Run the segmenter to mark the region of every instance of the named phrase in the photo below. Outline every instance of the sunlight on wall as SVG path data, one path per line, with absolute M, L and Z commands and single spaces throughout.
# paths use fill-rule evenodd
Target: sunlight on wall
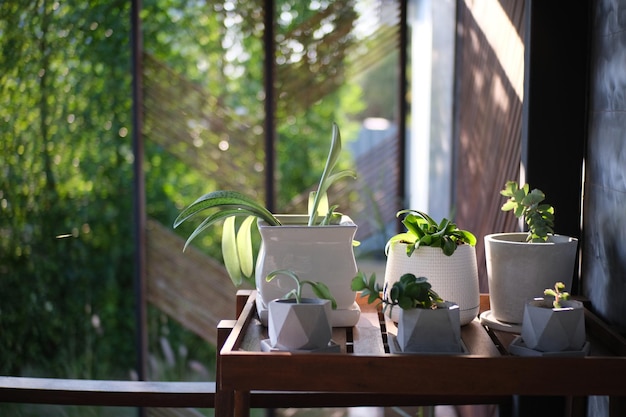
M 520 101 L 523 101 L 523 96 L 524 68 L 523 64 L 524 54 L 524 44 L 517 31 L 498 0 L 464 0 L 467 6 L 497 57 L 504 70 Z M 493 22 L 498 22 L 498 24 L 493 24 Z

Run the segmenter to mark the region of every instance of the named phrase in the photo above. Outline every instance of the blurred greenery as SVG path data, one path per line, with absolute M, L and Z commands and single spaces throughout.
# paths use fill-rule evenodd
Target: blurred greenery
M 63 2 L 6 0 L 0 3 L 0 209 L 0 374 L 72 378 L 129 379 L 135 370 L 133 275 L 134 268 L 133 205 L 132 89 L 130 35 L 130 2 L 122 0 L 67 1 Z M 142 0 L 144 54 L 145 183 L 147 215 L 169 226 L 182 207 L 211 189 L 240 184 L 263 202 L 264 121 L 262 1 L 225 1 Z M 355 21 L 354 0 L 337 1 L 317 10 L 301 0 L 279 0 L 277 82 L 277 207 L 288 207 L 297 196 L 315 185 L 324 164 L 331 133 L 331 120 L 339 123 L 344 138 L 356 137 L 359 114 L 366 112 L 362 87 L 344 74 L 355 39 L 350 33 Z M 213 379 L 215 349 L 187 331 L 171 318 L 151 308 L 149 318 L 151 379 Z M 208 232 L 200 243 L 207 254 L 221 260 L 216 236 Z M 314 59 L 294 59 L 294 37 Z M 320 36 L 320 27 L 330 23 L 337 29 Z M 311 18 L 322 12 L 326 20 Z M 311 84 L 307 90 L 298 89 L 305 83 Z M 189 233 L 181 227 L 181 237 Z

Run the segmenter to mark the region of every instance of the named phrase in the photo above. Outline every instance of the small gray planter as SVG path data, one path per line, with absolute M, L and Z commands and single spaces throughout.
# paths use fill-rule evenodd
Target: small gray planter
M 561 301 L 562 308 L 553 308 L 552 301 L 539 298 L 526 303 L 522 326 L 521 337 L 527 348 L 544 352 L 579 351 L 583 349 L 586 339 L 583 303 L 573 300 Z
M 311 298 L 304 298 L 297 304 L 295 299 L 277 299 L 270 302 L 268 306 L 268 322 L 269 342 L 272 349 L 289 351 L 300 350 L 316 350 L 328 348 L 332 335 L 332 329 L 330 321 L 331 307 L 331 302 L 327 300 Z
M 437 309 L 414 309 L 404 310 L 400 309 L 398 325 L 397 343 L 403 353 L 462 353 L 463 349 L 460 333 L 460 310 L 457 304 L 450 302 L 439 303 Z

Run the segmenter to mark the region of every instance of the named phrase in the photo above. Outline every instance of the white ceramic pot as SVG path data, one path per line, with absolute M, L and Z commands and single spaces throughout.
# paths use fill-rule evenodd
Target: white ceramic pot
M 528 348 L 545 352 L 580 351 L 586 342 L 586 338 L 583 303 L 575 300 L 560 301 L 562 308 L 553 308 L 552 301 L 539 298 L 526 303 L 523 318 L 521 336 L 524 343 Z
M 331 304 L 329 300 L 310 298 L 303 298 L 299 304 L 295 299 L 282 299 L 272 300 L 269 304 L 268 332 L 271 346 L 276 349 L 289 351 L 300 350 L 313 350 L 327 348 L 331 340 L 332 330 L 330 320 Z
M 526 301 L 543 292 L 547 288 L 552 288 L 556 282 L 563 282 L 567 290 L 571 289 L 574 272 L 578 242 L 576 238 L 559 235 L 550 236 L 547 243 L 532 243 L 526 242 L 527 233 L 521 232 L 491 234 L 484 237 L 490 300 L 490 307 L 493 318 L 504 323 L 521 324 L 523 319 L 524 309 Z
M 358 321 L 360 311 L 355 301 L 356 293 L 351 290 L 351 280 L 358 273 L 352 244 L 357 227 L 348 216 L 343 216 L 339 225 L 317 226 L 310 227 L 306 225 L 308 217 L 300 215 L 278 215 L 283 226 L 270 226 L 262 221 L 257 222 L 262 239 L 256 265 L 255 276 L 257 291 L 257 310 L 263 324 L 267 326 L 267 306 L 270 301 L 281 297 L 297 286 L 294 280 L 286 276 L 278 276 L 268 283 L 265 278 L 270 272 L 280 269 L 288 269 L 296 273 L 300 280 L 321 281 L 328 286 L 337 303 L 337 308 L 331 312 L 331 322 L 334 327 L 346 327 L 355 325 Z M 303 290 L 303 297 L 316 297 L 307 285 Z
M 398 344 L 402 352 L 459 353 L 463 350 L 461 342 L 460 329 L 460 312 L 458 304 L 447 302 L 439 303 L 437 309 L 413 309 L 405 310 L 399 309 L 398 333 L 397 338 Z
M 390 286 L 406 273 L 412 273 L 417 277 L 424 276 L 432 286 L 433 290 L 439 294 L 442 299 L 451 301 L 459 305 L 461 326 L 470 322 L 478 315 L 480 299 L 478 275 L 475 247 L 465 244 L 458 247 L 452 256 L 445 256 L 440 248 L 430 247 L 421 247 L 415 250 L 409 258 L 406 253 L 407 244 L 396 242 L 390 245 L 387 257 L 385 273 L 385 286 Z M 394 321 L 398 320 L 398 309 L 394 309 L 391 314 Z

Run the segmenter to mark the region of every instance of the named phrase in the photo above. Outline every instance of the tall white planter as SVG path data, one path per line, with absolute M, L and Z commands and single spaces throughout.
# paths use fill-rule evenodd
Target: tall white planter
M 355 301 L 356 293 L 351 290 L 351 280 L 358 273 L 352 243 L 357 227 L 348 216 L 343 216 L 339 225 L 317 226 L 310 227 L 306 225 L 308 217 L 300 215 L 278 215 L 283 226 L 270 226 L 263 221 L 257 222 L 262 239 L 256 265 L 255 277 L 258 294 L 256 300 L 259 317 L 262 323 L 267 326 L 267 307 L 270 301 L 279 298 L 296 287 L 294 280 L 286 276 L 278 276 L 268 283 L 265 278 L 270 272 L 280 269 L 292 270 L 302 280 L 319 281 L 327 285 L 337 303 L 337 308 L 331 312 L 331 323 L 333 327 L 349 327 L 357 324 L 360 314 L 360 309 Z M 303 297 L 316 297 L 308 286 L 303 289 Z
M 567 290 L 571 288 L 574 273 L 576 254 L 578 243 L 576 238 L 559 235 L 550 236 L 548 242 L 542 243 L 532 243 L 526 242 L 526 233 L 520 232 L 491 234 L 484 237 L 490 300 L 490 314 L 495 320 L 505 323 L 521 325 L 526 301 L 539 294 L 543 294 L 544 289 L 553 287 L 555 282 L 563 282 Z
M 427 278 L 433 289 L 439 294 L 441 298 L 458 304 L 460 313 L 460 324 L 464 325 L 472 321 L 478 315 L 480 300 L 479 287 L 475 247 L 468 245 L 459 245 L 453 255 L 445 256 L 440 248 L 422 246 L 416 249 L 409 258 L 406 253 L 407 244 L 395 242 L 390 245 L 387 257 L 385 273 L 385 287 L 389 287 L 406 273 L 411 273 L 418 277 L 423 276 Z M 398 321 L 399 309 L 394 309 L 391 314 L 394 321 Z

